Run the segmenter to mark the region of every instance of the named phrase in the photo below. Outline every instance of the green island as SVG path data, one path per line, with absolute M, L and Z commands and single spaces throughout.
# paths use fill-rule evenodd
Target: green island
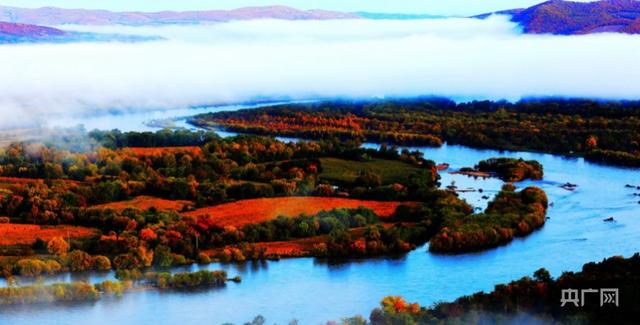
M 521 158 L 520 159 L 512 158 L 490 158 L 479 162 L 474 168 L 464 167 L 454 173 L 477 177 L 490 177 L 494 176 L 498 177 L 506 182 L 518 182 L 526 179 L 537 180 L 541 180 L 544 174 L 543 167 L 539 162 L 531 160 L 530 161 L 526 161 Z
M 255 109 L 204 114 L 191 118 L 190 123 L 205 128 L 221 128 L 236 132 L 299 137 L 313 139 L 338 137 L 345 139 L 406 145 L 441 146 L 444 142 L 478 148 L 490 148 L 504 150 L 533 151 L 583 157 L 591 161 L 624 166 L 640 167 L 640 103 L 633 101 L 612 101 L 545 99 L 538 100 L 532 99 L 513 103 L 502 101 L 479 101 L 456 103 L 450 100 L 429 98 L 347 102 L 349 101 L 281 105 Z

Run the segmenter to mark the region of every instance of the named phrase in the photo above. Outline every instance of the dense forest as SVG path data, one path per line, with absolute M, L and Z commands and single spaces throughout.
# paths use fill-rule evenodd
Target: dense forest
M 0 269 L 6 278 L 13 275 L 36 276 L 66 271 L 161 268 L 188 263 L 272 258 L 281 253 L 267 253 L 270 243 L 298 243 L 297 253 L 284 254 L 291 256 L 347 257 L 406 252 L 434 237 L 433 251 L 461 252 L 492 247 L 506 243 L 514 236 L 523 236 L 543 225 L 547 199 L 542 191 L 532 188 L 517 192 L 507 185 L 483 214 L 474 214 L 472 206 L 457 197 L 455 191 L 439 189 L 439 175 L 434 162 L 423 157 L 421 153 L 384 146 L 377 150 L 360 148 L 357 141 L 327 139 L 317 142 L 283 142 L 259 136 L 241 136 L 224 139 L 203 132 L 167 131 L 144 133 L 90 132 L 96 145 L 92 150 L 76 150 L 64 144 L 76 141 L 59 141 L 55 144 L 15 143 L 0 151 L 0 217 L 0 230 L 6 238 L 0 242 Z M 310 214 L 292 214 L 266 219 L 249 216 L 248 222 L 219 223 L 225 216 L 220 204 L 251 199 L 278 198 L 305 198 L 339 205 Z M 342 208 L 337 197 L 361 202 L 362 207 Z M 137 206 L 146 202 L 146 209 Z
M 189 121 L 195 125 L 205 127 L 220 127 L 232 131 L 270 135 L 292 136 L 312 139 L 329 138 L 337 136 L 346 139 L 407 145 L 440 146 L 443 142 L 465 145 L 472 147 L 546 152 L 574 156 L 581 156 L 592 161 L 627 166 L 640 167 L 640 102 L 605 102 L 590 100 L 564 100 L 558 99 L 526 100 L 515 103 L 504 102 L 478 101 L 458 103 L 442 99 L 416 99 L 355 102 L 330 102 L 284 105 L 256 109 L 205 114 L 194 117 Z
M 586 263 L 580 272 L 566 272 L 554 280 L 546 269 L 540 269 L 531 276 L 506 284 L 496 285 L 494 291 L 487 293 L 482 292 L 460 298 L 453 302 L 442 302 L 429 307 L 422 307 L 416 303 L 408 303 L 402 297 L 390 296 L 383 298 L 380 307 L 373 310 L 368 321 L 360 316 L 343 319 L 341 323 L 347 325 L 364 325 L 455 324 L 513 324 L 536 323 L 589 324 L 635 324 L 640 307 L 637 303 L 640 299 L 640 255 L 636 254 L 630 258 L 614 257 L 606 259 L 599 263 Z M 601 299 L 601 289 L 617 289 L 617 298 Z M 567 289 L 577 290 L 573 298 L 561 292 Z M 565 296 L 565 305 L 561 303 Z M 581 290 L 587 294 L 582 295 Z
M 463 217 L 453 216 L 448 216 L 443 220 L 441 229 L 431 240 L 429 250 L 436 252 L 454 252 L 478 250 L 489 247 L 493 247 L 510 241 L 515 237 L 524 236 L 543 226 L 545 222 L 547 205 L 547 197 L 543 190 L 533 187 L 529 187 L 519 192 L 515 192 L 512 184 L 506 184 L 489 205 L 483 214 L 467 215 Z

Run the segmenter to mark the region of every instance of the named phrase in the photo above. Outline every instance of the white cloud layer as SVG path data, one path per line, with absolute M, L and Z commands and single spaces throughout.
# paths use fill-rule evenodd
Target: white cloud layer
M 199 26 L 132 27 L 75 27 L 76 30 L 154 35 L 161 35 L 168 40 L 145 43 L 94 43 L 0 46 L 0 127 L 20 125 L 27 121 L 45 122 L 58 115 L 94 113 L 109 110 L 146 109 L 167 109 L 212 103 L 245 101 L 260 97 L 287 96 L 293 98 L 439 95 L 461 98 L 517 99 L 524 96 L 565 96 L 632 99 L 640 99 L 640 36 L 608 34 L 569 37 L 521 35 L 517 27 L 504 17 L 493 17 L 487 20 L 463 19 L 401 21 L 249 21 Z

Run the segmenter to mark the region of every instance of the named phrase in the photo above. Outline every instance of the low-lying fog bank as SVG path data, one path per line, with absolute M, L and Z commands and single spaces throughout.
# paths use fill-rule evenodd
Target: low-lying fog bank
M 521 35 L 517 26 L 504 17 L 492 17 L 485 20 L 453 18 L 449 19 L 401 21 L 376 20 L 296 21 L 259 20 L 205 25 L 147 27 L 108 26 L 104 27 L 65 26 L 67 30 L 150 36 L 161 36 L 167 40 L 135 43 L 89 43 L 5 46 L 0 47 L 0 113 L 4 117 L 0 122 L 0 128 L 17 127 L 36 124 L 47 125 L 50 121 L 72 115 L 134 110 L 173 109 L 205 104 L 242 102 L 260 98 L 365 98 L 391 96 L 433 95 L 472 99 L 516 99 L 526 96 L 560 96 L 629 99 L 640 99 L 640 69 L 637 56 L 640 51 L 640 36 L 609 34 L 570 37 Z

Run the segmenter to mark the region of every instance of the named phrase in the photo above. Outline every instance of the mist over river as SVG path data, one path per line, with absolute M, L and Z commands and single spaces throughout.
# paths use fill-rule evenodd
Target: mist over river
M 439 148 L 410 148 L 422 151 L 427 159 L 449 163 L 452 170 L 475 165 L 480 160 L 492 157 L 518 157 L 537 160 L 544 165 L 545 180 L 515 183 L 518 188 L 534 185 L 543 188 L 552 204 L 548 211 L 549 219 L 543 228 L 524 238 L 517 239 L 508 245 L 478 253 L 454 255 L 429 254 L 426 244 L 405 255 L 334 262 L 311 258 L 284 259 L 277 261 L 198 265 L 174 270 L 225 269 L 232 276 L 241 275 L 242 283 L 229 283 L 225 288 L 185 293 L 148 290 L 127 292 L 122 298 L 106 298 L 94 303 L 66 305 L 14 306 L 0 308 L 0 324 L 220 324 L 226 322 L 241 324 L 263 314 L 268 323 L 285 324 L 295 318 L 302 324 L 315 324 L 358 314 L 366 317 L 385 295 L 403 295 L 407 300 L 429 305 L 437 301 L 450 300 L 482 290 L 491 290 L 495 284 L 508 282 L 530 274 L 544 266 L 556 277 L 564 271 L 577 271 L 585 263 L 616 255 L 629 256 L 639 251 L 640 207 L 636 189 L 626 188 L 626 184 L 640 185 L 640 174 L 637 170 L 603 166 L 577 159 L 544 154 L 473 149 L 461 146 L 446 145 Z M 472 205 L 483 208 L 487 205 L 481 195 L 497 193 L 503 183 L 496 179 L 476 179 L 443 171 L 441 183 L 443 187 L 454 181 L 459 188 L 483 188 L 483 194 L 477 192 L 461 193 Z M 125 130 L 149 130 L 154 128 L 143 123 L 155 118 L 123 115 L 109 116 L 108 122 L 84 121 L 88 129 L 121 127 Z M 113 273 L 65 274 L 47 278 L 45 282 L 80 280 L 99 282 L 113 277 Z M 240 109 L 246 106 L 236 105 L 163 114 L 161 118 L 222 110 Z M 578 184 L 576 191 L 568 191 L 559 186 L 567 182 Z M 615 222 L 602 222 L 606 217 L 614 217 Z

